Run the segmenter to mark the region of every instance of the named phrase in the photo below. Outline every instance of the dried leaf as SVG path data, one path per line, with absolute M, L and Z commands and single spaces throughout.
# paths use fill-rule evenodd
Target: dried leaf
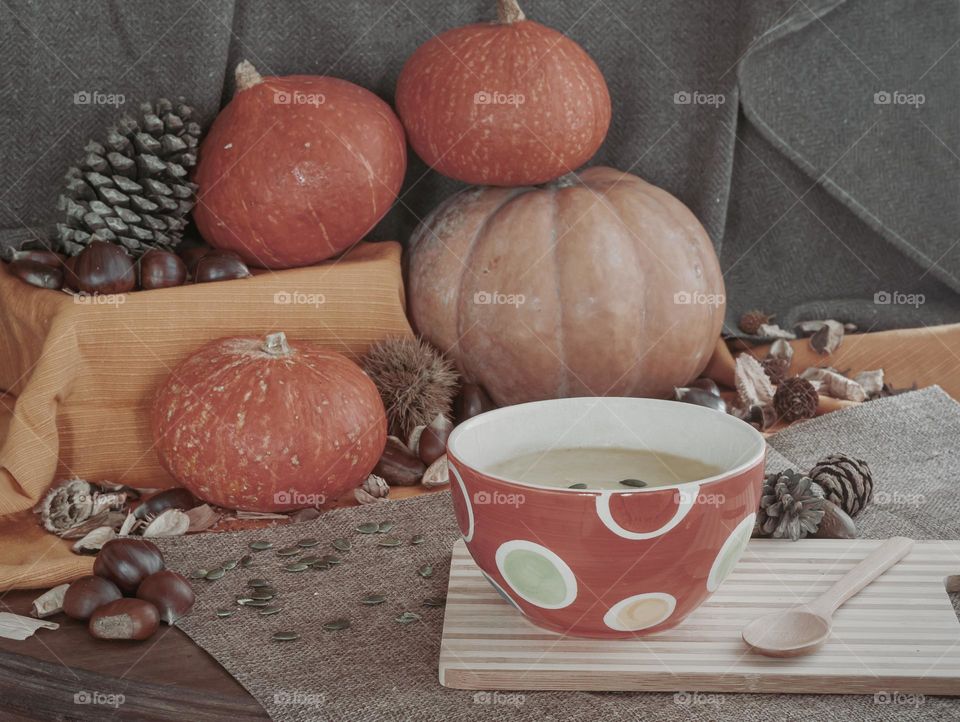
M 868 398 L 875 398 L 881 394 L 884 384 L 884 373 L 882 368 L 875 370 L 871 370 L 863 371 L 854 376 L 854 381 L 858 383 L 864 390 Z
M 59 624 L 29 617 L 6 612 L 0 612 L 0 637 L 8 639 L 24 640 L 30 637 L 40 628 L 54 630 L 59 629 Z
M 147 525 L 143 532 L 143 537 L 158 537 L 177 536 L 185 534 L 190 526 L 190 519 L 185 512 L 178 509 L 168 509 L 159 515 Z
M 53 615 L 62 611 L 65 594 L 70 585 L 68 584 L 62 584 L 49 590 L 33 600 L 31 613 L 34 617 L 42 619 Z
M 425 488 L 435 488 L 449 484 L 449 470 L 447 456 L 444 454 L 432 463 L 427 469 L 422 478 L 421 483 Z
M 796 335 L 793 333 L 782 328 L 776 324 L 761 324 L 756 335 L 759 337 L 767 339 L 784 339 L 791 340 L 796 339 Z
M 195 533 L 205 531 L 214 526 L 220 520 L 221 515 L 217 512 L 208 504 L 202 504 L 184 512 L 188 518 L 189 522 L 187 533 Z
M 122 537 L 130 535 L 135 529 L 139 525 L 139 521 L 132 512 L 128 513 L 118 532 L 118 536 Z
M 854 380 L 847 378 L 833 369 L 825 368 L 811 367 L 802 372 L 801 377 L 813 383 L 820 382 L 817 387 L 818 393 L 838 399 L 860 402 L 865 401 L 867 396 L 862 386 Z
M 825 326 L 825 322 L 821 320 L 808 320 L 795 324 L 794 329 L 798 336 L 804 337 L 811 336 L 820 330 Z
M 772 405 L 774 390 L 772 385 L 760 362 L 750 354 L 744 353 L 736 358 L 735 382 L 741 406 L 748 409 L 753 406 L 758 406 L 762 407 Z
M 838 349 L 842 342 L 844 334 L 844 326 L 835 320 L 825 320 L 822 327 L 809 339 L 810 347 L 817 353 L 821 355 L 827 355 L 831 354 Z
M 767 358 L 784 360 L 789 364 L 792 360 L 794 353 L 793 346 L 784 339 L 776 339 L 771 345 L 768 351 Z
M 94 553 L 100 550 L 104 544 L 118 536 L 111 526 L 101 526 L 91 531 L 75 543 L 72 548 L 74 552 L 79 554 L 90 553 Z
M 83 523 L 76 526 L 70 529 L 60 536 L 64 539 L 73 540 L 80 539 L 91 531 L 99 527 L 108 526 L 114 529 L 119 528 L 126 516 L 123 512 L 115 511 L 106 511 L 88 519 Z

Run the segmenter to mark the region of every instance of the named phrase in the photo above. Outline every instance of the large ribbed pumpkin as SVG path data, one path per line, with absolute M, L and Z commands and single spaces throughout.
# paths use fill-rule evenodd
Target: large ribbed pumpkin
M 386 415 L 376 387 L 363 371 L 345 356 L 305 343 L 288 343 L 282 332 L 262 338 L 228 338 L 211 342 L 176 367 L 156 397 L 152 421 L 160 464 L 180 483 L 203 500 L 227 508 L 260 511 L 279 511 L 323 504 L 360 485 L 377 463 L 386 443 Z
M 414 150 L 428 164 L 445 175 L 472 184 L 512 186 L 543 183 L 577 169 L 592 157 L 604 140 L 611 120 L 611 104 L 607 86 L 597 65 L 578 44 L 560 32 L 526 19 L 515 0 L 499 0 L 499 22 L 466 25 L 443 33 L 422 44 L 408 60 L 399 77 L 396 95 L 397 109 Z
M 432 212 L 412 237 L 409 252 L 409 306 L 413 323 L 421 334 L 455 359 L 467 380 L 481 383 L 500 405 L 559 397 L 604 395 L 663 397 L 704 370 L 721 331 L 725 305 L 723 279 L 711 241 L 694 214 L 674 196 L 634 176 L 610 168 L 596 167 L 544 187 L 470 188 L 454 196 Z
M 308 265 L 332 257 L 361 239 L 389 210 L 401 186 L 406 166 L 406 148 L 403 127 L 389 106 L 372 92 L 344 80 L 323 76 L 261 77 L 248 62 L 237 66 L 237 94 L 216 118 L 200 149 L 200 158 L 194 179 L 199 187 L 194 216 L 203 237 L 215 247 L 236 252 L 249 264 L 274 269 Z

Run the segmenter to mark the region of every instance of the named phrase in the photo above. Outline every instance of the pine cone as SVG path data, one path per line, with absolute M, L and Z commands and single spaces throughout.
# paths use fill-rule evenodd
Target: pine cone
M 745 312 L 741 317 L 738 324 L 741 331 L 748 335 L 757 335 L 761 325 L 768 323 L 773 317 L 759 310 L 753 310 Z
M 865 461 L 841 454 L 835 454 L 820 459 L 810 471 L 809 475 L 824 491 L 826 498 L 838 506 L 851 517 L 856 516 L 865 507 L 872 497 L 873 485 L 872 475 L 868 465 Z
M 770 474 L 765 477 L 753 536 L 780 538 L 788 538 L 794 541 L 816 533 L 824 514 L 824 491 L 807 476 L 804 476 L 789 468 L 780 474 Z
M 767 357 L 761 361 L 761 365 L 773 385 L 779 385 L 783 380 L 791 365 L 791 359 L 776 357 Z
M 119 244 L 138 256 L 153 247 L 172 250 L 179 242 L 194 204 L 196 185 L 187 180 L 188 170 L 195 165 L 201 129 L 198 123 L 189 121 L 194 111 L 181 100 L 175 104 L 166 99 L 140 105 L 138 119 L 125 114 L 108 133 L 104 144 L 92 140 L 84 149 L 86 154 L 77 167 L 69 168 L 66 177 L 66 189 L 59 202 L 59 209 L 65 212 L 65 221 L 55 226 L 59 250 L 71 256 L 79 253 L 92 241 L 100 240 Z
M 790 422 L 801 419 L 812 418 L 815 414 L 819 399 L 817 391 L 809 381 L 800 377 L 794 377 L 782 380 L 774 395 L 774 407 L 778 416 L 785 421 Z

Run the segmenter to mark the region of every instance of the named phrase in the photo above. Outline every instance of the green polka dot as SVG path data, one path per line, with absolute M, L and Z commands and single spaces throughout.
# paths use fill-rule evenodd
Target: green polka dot
M 558 605 L 565 599 L 567 592 L 563 577 L 551 561 L 542 555 L 525 549 L 516 549 L 507 554 L 503 566 L 503 575 L 515 590 L 523 597 L 542 605 Z

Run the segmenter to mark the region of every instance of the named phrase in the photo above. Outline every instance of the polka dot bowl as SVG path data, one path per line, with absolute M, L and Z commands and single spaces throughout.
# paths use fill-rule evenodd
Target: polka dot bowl
M 676 626 L 711 595 L 737 563 L 751 535 L 762 484 L 765 446 L 762 436 L 751 426 L 729 415 L 695 405 L 651 399 L 617 398 L 570 398 L 521 404 L 482 414 L 456 427 L 448 442 L 452 496 L 458 524 L 473 559 L 496 590 L 533 623 L 556 632 L 592 638 L 626 638 L 652 634 Z M 521 483 L 498 477 L 486 471 L 505 459 L 540 450 L 600 446 L 645 449 L 697 459 L 726 471 L 706 479 L 673 485 L 619 490 L 582 490 Z

